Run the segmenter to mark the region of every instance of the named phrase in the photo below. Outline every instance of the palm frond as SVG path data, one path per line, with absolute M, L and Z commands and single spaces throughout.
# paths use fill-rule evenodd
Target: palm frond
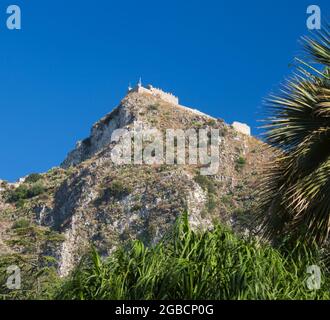
M 265 236 L 272 238 L 289 236 L 295 239 L 299 238 L 314 242 L 324 243 L 328 238 L 330 230 L 330 83 L 329 79 L 330 53 L 330 41 L 329 32 L 324 29 L 313 38 L 303 38 L 305 50 L 313 63 L 322 66 L 312 67 L 310 62 L 301 64 L 297 69 L 296 74 L 283 85 L 279 94 L 270 96 L 267 102 L 267 117 L 264 124 L 266 142 L 279 153 L 269 167 L 261 182 L 260 202 L 258 215 L 262 222 L 262 230 Z

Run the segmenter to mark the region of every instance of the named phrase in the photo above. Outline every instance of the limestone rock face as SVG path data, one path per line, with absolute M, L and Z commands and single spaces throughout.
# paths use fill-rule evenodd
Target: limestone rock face
M 51 246 L 49 238 L 38 247 L 38 255 L 49 255 L 56 258 L 58 272 L 64 276 L 76 265 L 91 243 L 106 257 L 120 244 L 135 239 L 140 239 L 150 245 L 158 242 L 167 230 L 171 228 L 178 217 L 187 210 L 190 223 L 194 228 L 212 228 L 214 221 L 230 224 L 248 220 L 255 199 L 253 193 L 260 172 L 271 156 L 264 144 L 253 137 L 238 132 L 222 120 L 215 119 L 191 109 L 178 106 L 148 93 L 130 92 L 113 111 L 100 120 L 92 127 L 90 136 L 78 144 L 64 161 L 60 168 L 55 168 L 42 175 L 37 183 L 43 186 L 43 192 L 24 201 L 24 206 L 20 203 L 8 203 L 6 199 L 9 193 L 15 191 L 17 186 L 3 186 L 0 190 L 0 209 L 6 207 L 6 215 L 0 214 L 0 225 L 6 225 L 8 229 L 0 230 L 0 239 L 4 240 L 4 234 L 9 235 L 10 224 L 23 217 L 42 230 L 50 230 L 61 236 L 62 240 Z M 110 140 L 115 129 L 126 129 L 128 132 L 154 128 L 164 133 L 166 129 L 186 130 L 218 129 L 221 137 L 219 147 L 219 166 L 216 174 L 209 176 L 199 175 L 203 164 L 133 164 L 118 165 L 112 162 L 111 153 L 116 144 Z M 29 188 L 33 185 L 28 179 L 20 184 Z M 5 250 L 24 250 L 21 248 L 9 248 Z M 0 242 L 0 255 L 4 245 Z
M 251 134 L 251 128 L 246 124 L 235 121 L 234 123 L 233 121 L 232 127 L 237 131 L 243 134 L 250 136 Z
M 130 124 L 134 121 L 137 114 L 134 111 L 134 107 L 130 103 L 129 99 L 120 106 L 96 123 L 94 125 L 92 128 L 90 137 L 82 141 L 78 142 L 75 149 L 68 155 L 67 159 L 63 162 L 62 167 L 66 168 L 70 166 L 75 165 L 85 160 L 100 151 L 109 144 L 110 139 L 112 134 L 115 129 L 124 128 Z

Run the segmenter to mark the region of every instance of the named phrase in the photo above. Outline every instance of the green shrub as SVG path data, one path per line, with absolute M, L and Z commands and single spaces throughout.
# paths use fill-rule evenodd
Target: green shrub
M 28 198 L 32 198 L 37 196 L 41 194 L 45 191 L 44 187 L 40 184 L 35 184 L 31 186 L 28 190 L 27 196 Z
M 236 165 L 235 167 L 237 171 L 240 171 L 245 167 L 246 163 L 246 159 L 244 157 L 240 156 L 236 161 Z
M 109 186 L 102 189 L 99 197 L 96 201 L 97 204 L 101 204 L 105 202 L 108 202 L 113 198 L 117 199 L 115 200 L 120 200 L 125 197 L 129 195 L 132 191 L 131 187 L 125 185 L 120 181 L 115 180 L 111 182 Z
M 20 200 L 22 200 L 27 199 L 28 189 L 26 185 L 22 185 L 20 186 L 14 190 L 9 191 L 8 196 L 7 198 L 8 202 L 13 203 L 17 202 Z
M 19 229 L 28 228 L 30 225 L 30 221 L 26 219 L 23 218 L 18 220 L 13 224 L 12 229 Z
M 237 159 L 237 162 L 235 162 L 239 165 L 244 166 L 246 163 L 246 159 L 241 156 Z
M 222 203 L 225 204 L 232 204 L 233 200 L 231 195 L 223 195 L 221 198 Z
M 330 299 L 330 277 L 317 253 L 317 249 L 308 249 L 301 245 L 291 250 L 281 251 L 251 239 L 238 237 L 226 228 L 218 224 L 213 231 L 199 232 L 194 232 L 189 227 L 187 215 L 158 245 L 148 249 L 139 241 L 132 242 L 131 247 L 121 247 L 110 257 L 103 262 L 95 250 L 89 255 L 83 258 L 79 266 L 66 281 L 56 295 L 56 299 L 85 300 L 121 299 L 126 300 L 160 300 L 164 299 L 179 300 L 190 300 L 199 299 L 203 300 L 288 299 Z M 306 283 L 306 279 L 311 276 L 307 273 L 307 266 L 317 265 L 324 271 L 322 275 L 322 284 L 320 290 L 308 290 Z
M 7 197 L 7 201 L 10 203 L 22 203 L 22 200 L 30 199 L 35 197 L 41 194 L 45 191 L 44 187 L 40 184 L 34 184 L 30 186 L 28 186 L 24 184 L 22 184 L 14 190 L 9 191 Z
M 30 183 L 35 183 L 42 179 L 43 178 L 41 174 L 35 173 L 33 173 L 29 175 L 25 180 L 25 182 Z
M 128 195 L 132 192 L 132 190 L 131 188 L 120 181 L 113 181 L 109 187 L 108 190 L 112 196 L 118 199 L 120 199 Z
M 200 128 L 204 125 L 200 122 L 194 121 L 191 122 L 193 123 L 191 123 L 193 127 L 198 128 Z
M 210 119 L 207 123 L 207 125 L 211 126 L 215 126 L 217 123 L 217 121 L 213 119 Z

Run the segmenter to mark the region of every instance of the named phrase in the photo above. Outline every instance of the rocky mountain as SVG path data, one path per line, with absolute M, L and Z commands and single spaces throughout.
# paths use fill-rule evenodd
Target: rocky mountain
M 219 221 L 229 224 L 239 231 L 244 230 L 245 222 L 251 219 L 250 215 L 255 199 L 253 193 L 263 166 L 269 161 L 271 154 L 262 142 L 253 137 L 239 132 L 220 119 L 216 119 L 189 108 L 183 107 L 157 94 L 132 90 L 113 111 L 97 122 L 92 128 L 90 137 L 80 142 L 64 161 L 61 166 L 43 174 L 33 174 L 14 184 L 0 181 L 0 253 L 2 257 L 17 254 L 45 265 L 54 264 L 60 275 L 67 275 L 77 263 L 82 255 L 91 243 L 105 256 L 110 254 L 119 243 L 124 243 L 132 239 L 142 239 L 147 245 L 157 242 L 183 212 L 188 211 L 191 225 L 196 228 L 212 228 L 213 224 Z M 143 163 L 115 164 L 112 157 L 114 149 L 125 136 L 113 142 L 111 138 L 117 128 L 125 130 L 125 134 L 142 132 L 154 129 L 165 134 L 166 129 L 184 130 L 219 130 L 219 165 L 214 175 L 202 175 L 200 170 L 208 166 L 199 161 L 195 164 L 181 164 L 177 161 L 173 164 L 159 163 L 149 164 Z M 142 149 L 147 148 L 147 143 L 142 141 Z

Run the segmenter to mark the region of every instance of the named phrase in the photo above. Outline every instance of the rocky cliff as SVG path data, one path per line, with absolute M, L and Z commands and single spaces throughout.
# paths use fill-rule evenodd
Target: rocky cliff
M 253 192 L 264 164 L 268 162 L 271 155 L 263 143 L 253 137 L 239 133 L 220 119 L 215 119 L 186 108 L 182 108 L 151 95 L 133 92 L 125 97 L 118 107 L 95 124 L 92 128 L 90 137 L 78 143 L 59 168 L 55 168 L 44 174 L 30 176 L 16 185 L 1 182 L 0 195 L 0 255 L 15 253 L 26 255 L 44 263 L 45 257 L 49 257 L 47 264 L 51 260 L 61 275 L 67 275 L 91 243 L 105 256 L 110 254 L 117 245 L 138 238 L 149 244 L 157 242 L 183 212 L 188 210 L 191 225 L 197 228 L 211 228 L 214 223 L 218 221 L 232 225 L 236 230 L 244 230 L 255 200 Z M 116 129 L 126 129 L 127 132 L 155 128 L 162 132 L 169 128 L 185 130 L 197 129 L 218 129 L 221 138 L 219 145 L 219 166 L 215 175 L 205 176 L 200 174 L 203 164 L 133 164 L 118 165 L 113 162 L 111 155 L 116 144 L 110 139 Z

